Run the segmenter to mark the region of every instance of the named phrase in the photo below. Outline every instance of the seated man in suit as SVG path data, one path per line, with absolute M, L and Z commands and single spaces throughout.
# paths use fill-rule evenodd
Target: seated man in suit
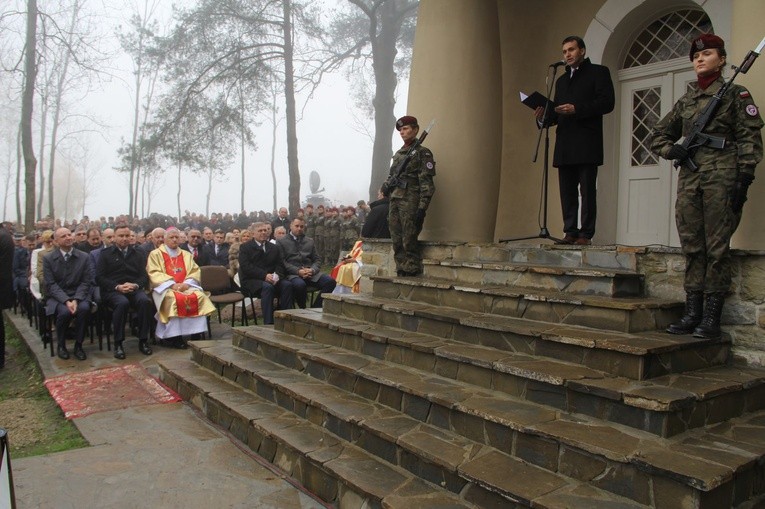
M 154 250 L 158 248 L 163 244 L 166 232 L 164 228 L 157 227 L 146 236 L 146 241 L 136 246 L 136 249 L 144 255 L 144 258 L 148 258 L 149 254 Z
M 336 285 L 336 281 L 327 275 L 320 272 L 321 259 L 316 251 L 313 239 L 304 236 L 305 222 L 302 218 L 295 218 L 290 225 L 290 233 L 278 241 L 287 271 L 289 281 L 293 286 L 294 298 L 300 308 L 306 308 L 307 291 L 308 287 L 320 289 L 320 294 L 314 302 L 314 307 L 321 307 L 323 302 L 321 294 L 326 293 L 332 293 Z
M 191 253 L 195 263 L 199 266 L 203 266 L 210 265 L 208 254 L 206 249 L 204 249 L 205 244 L 200 230 L 196 229 L 190 229 L 187 235 L 188 241 L 180 245 L 181 248 Z
M 152 350 L 148 343 L 148 339 L 152 323 L 153 304 L 145 292 L 148 288 L 145 257 L 130 244 L 130 230 L 127 224 L 119 224 L 115 230 L 115 241 L 113 245 L 102 250 L 96 266 L 96 278 L 100 287 L 102 303 L 112 308 L 112 320 L 115 342 L 114 357 L 118 359 L 126 359 L 123 345 L 125 334 L 125 325 L 128 308 L 132 305 L 135 310 L 138 323 L 139 351 L 145 355 L 152 355 Z
M 213 244 L 206 246 L 207 255 L 209 259 L 209 265 L 215 265 L 228 267 L 229 263 L 229 244 L 225 242 L 225 231 L 219 229 L 214 232 Z
M 247 291 L 252 296 L 261 298 L 261 302 L 264 324 L 273 324 L 273 298 L 278 296 L 278 309 L 291 309 L 293 305 L 293 288 L 286 278 L 286 271 L 280 249 L 268 241 L 268 225 L 264 223 L 255 223 L 254 228 L 254 239 L 241 244 L 239 249 L 239 272 L 241 288 Z
M 180 235 L 177 228 L 171 227 L 166 230 L 163 244 L 150 253 L 146 267 L 157 312 L 156 316 L 157 320 L 156 337 L 169 342 L 175 347 L 185 347 L 182 336 L 186 336 L 203 333 L 207 330 L 206 316 L 216 310 L 200 286 L 201 274 L 199 267 L 193 260 L 191 253 L 179 248 Z
M 58 345 L 57 354 L 63 360 L 69 359 L 69 354 L 65 344 L 65 333 L 71 321 L 75 318 L 75 343 L 74 356 L 79 360 L 85 360 L 87 357 L 82 347 L 87 320 L 90 313 L 90 301 L 95 282 L 94 269 L 89 255 L 72 247 L 75 239 L 68 228 L 58 228 L 53 237 L 58 248 L 42 258 L 47 300 L 46 307 L 47 314 L 57 316 L 55 322 Z

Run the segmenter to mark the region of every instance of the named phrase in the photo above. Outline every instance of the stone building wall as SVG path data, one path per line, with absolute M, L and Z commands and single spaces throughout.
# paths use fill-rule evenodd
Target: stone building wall
M 732 336 L 735 358 L 750 365 L 765 366 L 765 252 L 733 250 L 733 284 L 723 312 L 723 329 Z M 593 264 L 609 263 L 637 271 L 644 276 L 644 291 L 646 296 L 663 298 L 680 301 L 684 301 L 683 278 L 685 262 L 678 248 L 672 248 L 595 246 L 583 252 L 583 259 L 589 259 Z M 395 275 L 395 267 L 390 240 L 367 239 L 364 243 L 364 250 L 361 288 L 363 292 L 372 292 L 371 275 Z M 466 252 L 481 259 L 496 259 L 497 252 L 508 248 L 494 244 L 475 244 L 459 242 L 422 242 L 423 257 L 427 259 L 443 260 L 455 258 L 464 259 Z M 571 249 L 572 248 L 543 245 L 540 249 L 547 250 Z M 534 248 L 518 246 L 519 251 Z

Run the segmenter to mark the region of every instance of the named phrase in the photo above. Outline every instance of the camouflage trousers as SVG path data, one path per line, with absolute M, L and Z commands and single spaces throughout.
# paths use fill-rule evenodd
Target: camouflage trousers
M 322 234 L 316 236 L 314 240 L 315 242 L 315 246 L 317 254 L 322 258 L 322 264 L 324 260 L 325 250 L 325 237 L 322 231 Z
M 417 193 L 407 192 L 403 199 L 390 199 L 389 218 L 389 228 L 394 251 L 394 257 L 397 271 L 416 272 L 422 272 L 422 262 L 418 240 L 419 231 L 416 226 L 416 215 L 419 205 L 419 197 Z
M 728 292 L 731 282 L 731 274 L 730 239 L 738 226 L 741 216 L 732 211 L 730 202 L 736 176 L 736 170 L 717 170 L 692 172 L 682 167 L 678 180 L 678 190 L 675 208 L 676 223 L 686 264 L 684 287 L 686 291 Z

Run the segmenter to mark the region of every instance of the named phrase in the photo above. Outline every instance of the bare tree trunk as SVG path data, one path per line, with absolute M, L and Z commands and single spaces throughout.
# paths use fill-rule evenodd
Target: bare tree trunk
M 245 119 L 244 110 L 242 112 L 241 120 L 242 124 L 241 129 L 241 196 L 240 211 L 245 210 L 245 183 L 246 179 L 245 164 L 245 140 L 244 123 Z
M 208 189 L 206 197 L 205 212 L 205 216 L 209 218 L 210 213 L 209 210 L 211 195 L 212 190 L 213 174 L 213 167 L 211 166 L 208 170 Z
M 288 196 L 288 204 L 291 216 L 296 217 L 300 204 L 300 175 L 298 157 L 298 141 L 296 131 L 296 110 L 293 55 L 294 51 L 292 39 L 292 18 L 291 0 L 283 0 L 283 23 L 284 55 L 286 116 L 287 126 L 287 153 L 289 177 Z
M 177 199 L 178 217 L 180 222 L 181 212 L 181 191 L 182 177 L 181 179 L 182 173 L 182 164 L 179 160 L 178 165 L 178 184 Z
M 7 206 L 11 188 L 11 177 L 12 159 L 13 139 L 9 133 L 7 140 L 7 160 L 5 165 L 6 171 L 5 175 L 6 175 L 5 181 L 3 203 L 3 221 L 7 221 Z
M 55 215 L 54 204 L 54 193 L 55 187 L 53 182 L 54 178 L 56 149 L 58 141 L 57 136 L 60 123 L 61 104 L 64 92 L 70 59 L 70 53 L 69 49 L 72 45 L 73 36 L 77 22 L 81 3 L 77 0 L 72 7 L 72 11 L 66 45 L 64 49 L 63 64 L 56 84 L 57 88 L 55 96 L 54 114 L 51 135 L 49 164 L 48 187 L 49 214 Z
M 48 99 L 47 85 L 40 93 L 40 141 L 39 152 L 40 156 L 39 165 L 39 194 L 37 204 L 37 217 L 42 217 L 42 208 L 44 201 L 45 179 L 44 162 L 45 140 L 47 136 L 47 129 Z M 52 210 L 48 212 L 52 214 Z
M 16 181 L 15 185 L 16 195 L 16 223 L 21 226 L 22 222 L 22 217 L 21 194 L 20 188 L 21 184 L 21 163 L 23 158 L 22 153 L 22 145 L 21 140 L 23 127 L 20 121 L 17 135 L 16 146 L 17 150 L 16 165 Z
M 37 162 L 34 152 L 32 134 L 33 103 L 37 70 L 35 61 L 36 53 L 36 41 L 37 19 L 38 12 L 36 0 L 28 0 L 25 52 L 24 74 L 25 78 L 22 102 L 22 113 L 21 117 L 22 129 L 22 148 L 24 156 L 25 170 L 25 212 L 24 223 L 26 231 L 32 231 L 35 220 L 35 183 Z
M 273 212 L 277 211 L 277 182 L 275 168 L 275 156 L 277 132 L 277 128 L 278 124 L 277 119 L 277 113 L 278 109 L 276 105 L 276 93 L 274 92 L 272 107 L 272 137 L 271 156 L 270 167 L 272 179 L 273 193 Z
M 398 82 L 394 67 L 395 58 L 397 53 L 396 44 L 401 28 L 402 18 L 395 13 L 396 2 L 388 1 L 381 4 L 382 11 L 380 18 L 380 33 L 370 33 L 373 55 L 373 66 L 375 77 L 375 95 L 373 101 L 373 105 L 375 113 L 375 133 L 372 158 L 372 171 L 369 189 L 369 199 L 376 199 L 377 191 L 385 180 L 389 172 L 389 165 L 392 152 L 391 132 L 396 120 L 394 112 L 395 104 L 395 92 Z

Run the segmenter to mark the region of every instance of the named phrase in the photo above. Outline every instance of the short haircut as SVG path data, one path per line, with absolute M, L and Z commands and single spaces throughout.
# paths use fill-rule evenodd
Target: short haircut
M 224 230 L 220 229 L 218 229 L 214 231 L 214 234 L 225 234 Z
M 579 48 L 582 49 L 586 49 L 586 47 L 584 41 L 581 37 L 572 35 L 567 37 L 563 40 L 561 44 L 565 44 L 569 42 L 576 42 Z

